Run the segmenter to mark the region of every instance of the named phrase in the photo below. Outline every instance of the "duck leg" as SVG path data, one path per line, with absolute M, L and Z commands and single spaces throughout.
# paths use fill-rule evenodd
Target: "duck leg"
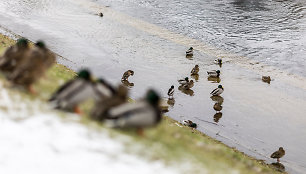
M 37 93 L 34 89 L 32 85 L 29 85 L 27 88 L 30 93 L 34 95 L 38 94 Z
M 144 132 L 143 128 L 138 128 L 137 130 L 137 134 L 142 137 L 144 137 Z
M 81 115 L 82 113 L 81 108 L 80 110 L 79 106 L 75 106 L 74 108 L 74 112 L 77 114 Z

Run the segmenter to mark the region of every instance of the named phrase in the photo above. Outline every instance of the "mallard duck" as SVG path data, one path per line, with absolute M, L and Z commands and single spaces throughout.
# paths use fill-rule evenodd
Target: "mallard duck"
M 161 120 L 161 112 L 158 105 L 159 103 L 160 98 L 158 94 L 153 90 L 149 90 L 146 95 L 146 98 L 142 100 L 138 101 L 134 103 L 125 103 L 121 105 L 114 107 L 110 108 L 106 113 L 106 118 L 108 118 L 107 124 L 111 127 L 120 128 L 136 128 L 138 129 L 138 133 L 141 133 L 143 128 L 150 127 L 157 125 Z
M 116 91 L 108 82 L 107 83 L 104 79 L 100 78 L 94 83 L 93 88 L 94 92 L 98 95 L 96 95 L 96 99 L 97 101 L 104 100 L 106 98 L 112 97 L 116 92 Z
M 116 89 L 114 95 L 113 93 L 112 97 L 109 97 L 96 103 L 94 108 L 92 109 L 91 114 L 91 118 L 98 121 L 102 121 L 105 119 L 106 113 L 110 108 L 123 104 L 128 100 L 128 91 L 126 87 L 122 85 L 119 85 L 118 89 Z
M 222 65 L 222 59 L 220 58 L 218 58 L 214 60 L 214 63 L 220 65 Z
M 16 67 L 12 74 L 8 76 L 8 78 L 12 83 L 16 85 L 20 85 L 26 87 L 31 93 L 35 93 L 35 92 L 32 88 L 32 84 L 36 82 L 41 76 L 43 76 L 47 68 L 46 64 L 46 60 L 44 48 L 44 44 L 40 44 L 40 42 L 36 42 L 34 49 L 33 47 L 28 53 L 27 56 L 23 57 L 18 67 Z
M 220 75 L 220 70 L 210 70 L 212 71 L 207 71 L 208 77 L 211 78 L 218 78 Z
M 197 128 L 197 124 L 193 122 L 190 120 L 183 120 L 182 123 L 183 121 L 183 125 L 194 128 Z
M 190 80 L 190 81 L 183 85 L 182 84 L 183 89 L 187 90 L 191 89 L 194 85 L 194 81 L 192 80 Z
M 218 96 L 223 93 L 224 89 L 221 84 L 220 86 L 219 84 L 218 88 L 214 89 L 210 94 L 214 96 Z
M 45 58 L 44 65 L 46 69 L 50 68 L 56 61 L 56 57 L 54 53 L 52 52 L 46 47 L 44 42 L 43 41 L 39 41 L 35 44 L 41 48 L 41 51 L 43 51 L 44 57 Z
M 22 39 L 18 39 L 16 44 L 15 45 L 8 48 L 5 52 L 0 61 L 0 70 L 4 72 L 9 74 L 13 72 L 15 69 L 15 68 L 20 66 L 20 63 L 24 57 L 26 57 L 28 53 L 30 50 L 28 43 L 28 40 L 24 38 L 20 38 Z
M 270 76 L 262 76 L 262 81 L 267 83 L 270 84 L 271 80 Z
M 174 86 L 172 85 L 170 89 L 169 88 L 167 95 L 168 93 L 169 98 L 168 96 L 169 99 L 173 98 L 174 92 Z
M 123 75 L 121 80 L 124 81 L 128 81 L 129 76 L 133 76 L 134 75 L 134 71 L 130 70 L 129 70 L 127 71 L 123 74 Z
M 188 83 L 189 82 L 189 78 L 187 77 L 184 79 L 182 79 L 178 80 L 178 81 L 180 85 L 184 85 Z
M 283 147 L 279 147 L 279 150 L 273 153 L 272 153 L 270 157 L 272 158 L 276 158 L 278 163 L 279 162 L 280 162 L 279 158 L 282 158 L 285 154 L 285 149 L 284 151 Z
M 193 47 L 190 47 L 186 52 L 186 57 L 193 56 Z
M 199 70 L 199 66 L 198 65 L 194 65 L 196 66 L 191 70 L 191 75 L 198 75 Z
M 94 83 L 92 79 L 91 75 L 89 71 L 85 69 L 84 69 L 80 71 L 79 70 L 77 77 L 74 79 L 69 81 L 63 85 L 53 94 L 49 100 L 49 101 L 55 109 L 59 109 L 71 112 L 75 112 L 80 114 L 81 112 L 78 107 L 78 103 L 79 104 L 87 100 L 88 99 L 93 98 L 97 95 L 93 89 Z
M 222 109 L 223 108 L 221 104 L 217 103 L 215 103 L 213 107 L 214 110 L 218 112 L 220 112 Z

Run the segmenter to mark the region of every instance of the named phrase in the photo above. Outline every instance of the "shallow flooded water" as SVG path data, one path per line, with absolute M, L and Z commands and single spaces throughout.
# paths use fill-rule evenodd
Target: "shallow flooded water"
M 306 173 L 306 152 L 304 148 L 306 144 L 306 114 L 305 49 L 305 1 L 257 1 L 253 0 L 245 1 L 240 0 L 201 1 L 128 1 L 50 0 L 33 0 L 29 1 L 3 0 L 0 3 L 0 23 L 2 30 L 6 29 L 33 40 L 43 39 L 52 50 L 65 58 L 58 60 L 76 70 L 82 67 L 90 67 L 97 76 L 104 77 L 114 84 L 119 84 L 123 73 L 130 68 L 136 73 L 129 78 L 129 83 L 135 83 L 129 87 L 132 98 L 141 97 L 149 87 L 156 88 L 165 98 L 167 91 L 171 85 L 175 86 L 174 102 L 170 102 L 172 106 L 168 115 L 178 120 L 189 119 L 199 124 L 198 129 L 211 136 L 260 159 L 265 159 L 269 164 L 276 161 L 269 159 L 270 154 L 282 146 L 286 150 L 286 154 L 281 160 L 288 172 L 295 173 Z M 200 68 L 199 76 L 191 91 L 182 91 L 178 89 L 178 80 L 190 76 L 190 72 L 196 63 Z M 219 80 L 207 79 L 206 70 L 221 69 L 221 75 Z M 220 84 L 224 85 L 224 91 L 220 98 L 216 97 L 211 98 L 210 92 Z M 185 52 L 191 45 L 195 48 L 194 56 L 190 59 L 185 58 Z M 270 85 L 261 81 L 261 75 L 270 75 L 272 79 Z M 223 57 L 224 62 L 221 68 L 212 62 L 217 57 Z M 219 102 L 223 108 L 219 111 L 215 111 L 214 104 Z M 101 18 L 97 15 L 100 11 L 105 15 Z

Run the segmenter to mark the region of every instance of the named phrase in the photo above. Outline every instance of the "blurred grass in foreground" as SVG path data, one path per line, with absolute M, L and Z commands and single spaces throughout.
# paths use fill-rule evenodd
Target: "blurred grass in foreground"
M 148 159 L 153 160 L 161 160 L 168 164 L 192 163 L 192 171 L 182 171 L 185 173 L 223 173 L 225 174 L 234 172 L 235 173 L 251 174 L 259 173 L 263 174 L 270 173 L 279 173 L 268 165 L 262 161 L 254 159 L 207 136 L 198 131 L 185 126 L 180 125 L 178 122 L 166 116 L 163 117 L 163 121 L 157 127 L 145 130 L 145 137 L 140 137 L 132 130 L 125 131 L 121 130 L 113 130 L 106 128 L 101 124 L 90 120 L 87 116 L 93 103 L 89 102 L 82 106 L 82 110 L 86 113 L 82 118 L 82 124 L 92 128 L 110 131 L 114 138 L 119 134 L 124 134 L 133 139 L 136 143 L 126 143 L 126 147 L 130 153 L 135 153 Z M 73 78 L 76 74 L 75 72 L 60 64 L 56 64 L 48 70 L 45 77 L 40 80 L 34 87 L 39 94 L 36 96 L 31 95 L 24 91 L 13 90 L 13 93 L 20 93 L 26 97 L 34 99 L 39 99 L 46 101 L 57 88 L 68 80 Z M 1 55 L 6 48 L 15 43 L 16 42 L 7 37 L 0 34 L 0 53 Z M 1 80 L 7 83 L 2 75 Z

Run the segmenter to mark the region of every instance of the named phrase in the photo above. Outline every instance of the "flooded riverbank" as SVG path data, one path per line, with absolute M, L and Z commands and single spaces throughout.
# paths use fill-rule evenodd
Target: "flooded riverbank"
M 202 40 L 206 38 L 198 39 L 174 32 L 135 17 L 130 16 L 111 7 L 106 7 L 97 3 L 83 0 L 71 1 L 44 1 L 21 2 L 17 1 L 6 1 L 0 2 L 0 25 L 4 28 L 8 29 L 17 34 L 27 37 L 32 40 L 45 39 L 52 50 L 69 60 L 59 60 L 75 69 L 85 66 L 91 68 L 97 74 L 108 79 L 113 83 L 120 83 L 121 75 L 128 69 L 134 69 L 135 75 L 129 79 L 136 85 L 131 89 L 131 93 L 134 98 L 141 96 L 148 87 L 153 87 L 157 89 L 165 96 L 168 89 L 171 85 L 175 85 L 175 104 L 168 115 L 178 120 L 189 118 L 198 123 L 201 131 L 258 158 L 272 162 L 268 156 L 280 146 L 284 147 L 287 153 L 282 162 L 290 173 L 303 173 L 306 169 L 306 153 L 303 148 L 306 144 L 306 120 L 305 116 L 306 108 L 305 81 L 302 73 L 291 74 L 281 68 L 265 64 L 254 59 L 238 56 L 231 50 L 226 51 Z M 221 83 L 224 87 L 222 115 L 216 113 L 213 108 L 214 102 L 210 97 L 209 92 L 219 85 L 207 80 L 206 70 L 220 68 L 212 62 L 218 56 L 223 56 L 225 62 L 221 69 Z M 195 64 L 200 64 L 200 76 L 194 87 L 192 96 L 186 95 L 178 90 L 177 80 L 188 75 Z M 196 50 L 192 60 L 186 59 L 184 51 L 192 45 Z M 262 75 L 271 75 L 272 81 L 270 85 L 260 81 Z M 105 17 L 101 18 L 96 15 L 99 11 L 103 11 Z

